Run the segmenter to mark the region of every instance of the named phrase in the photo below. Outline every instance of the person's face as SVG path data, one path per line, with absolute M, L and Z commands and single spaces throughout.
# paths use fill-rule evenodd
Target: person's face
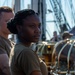
M 55 37 L 57 37 L 57 32 L 54 32 L 53 35 Z
M 24 18 L 24 22 L 22 28 L 20 30 L 21 34 L 22 32 L 22 37 L 25 41 L 30 42 L 37 42 L 39 39 L 41 31 L 41 24 L 39 19 L 37 15 L 30 15 L 32 16 L 28 16 L 25 20 Z
M 14 14 L 13 12 L 2 12 L 0 19 L 0 32 L 4 33 L 2 34 L 8 34 L 6 35 L 10 34 L 10 32 L 7 28 L 7 24 L 8 20 L 11 20 L 9 19 L 13 18 Z

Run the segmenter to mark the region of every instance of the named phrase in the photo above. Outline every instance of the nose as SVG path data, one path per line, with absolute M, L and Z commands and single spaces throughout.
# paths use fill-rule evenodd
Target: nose
M 35 28 L 35 32 L 41 34 L 41 28 L 37 27 Z

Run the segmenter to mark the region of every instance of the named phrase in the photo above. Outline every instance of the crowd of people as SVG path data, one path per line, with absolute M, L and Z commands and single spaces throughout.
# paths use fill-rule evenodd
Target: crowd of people
M 33 42 L 36 43 L 38 42 L 40 37 L 41 31 L 41 24 L 40 20 L 38 16 L 35 12 L 34 10 L 30 9 L 25 9 L 21 10 L 14 14 L 14 12 L 11 8 L 7 6 L 2 6 L 4 7 L 0 7 L 0 75 L 48 75 L 48 70 L 46 65 L 45 62 L 40 59 L 35 51 L 36 50 L 32 50 L 31 45 Z M 58 42 L 62 39 L 61 38 L 57 36 L 57 32 L 55 30 L 53 33 L 53 37 L 50 41 Z M 15 43 L 11 40 L 8 39 L 8 35 L 12 33 L 17 35 L 17 42 Z M 72 36 L 74 35 L 69 33 L 70 32 L 67 32 L 67 31 L 63 33 L 62 38 L 63 40 L 71 37 Z M 60 49 L 57 48 L 59 48 L 62 46 L 58 47 L 56 47 L 58 53 Z

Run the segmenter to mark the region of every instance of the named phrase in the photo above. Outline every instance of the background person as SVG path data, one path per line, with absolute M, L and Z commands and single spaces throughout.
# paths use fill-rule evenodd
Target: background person
M 57 35 L 57 31 L 54 31 L 53 34 L 53 36 L 50 40 L 50 41 L 57 42 L 61 40 L 61 38 Z
M 12 75 L 45 75 L 49 74 L 47 73 L 47 69 L 45 63 L 44 63 L 40 61 L 37 55 L 32 49 L 31 46 L 30 48 L 32 42 L 36 43 L 37 41 L 38 43 L 41 31 L 40 28 L 41 30 L 40 26 L 41 28 L 40 23 L 40 21 L 38 17 L 34 11 L 30 9 L 26 9 L 19 11 L 16 13 L 14 18 L 10 20 L 7 24 L 9 26 L 7 26 L 10 31 L 11 32 L 15 34 L 17 34 L 17 38 L 18 40 L 13 50 L 14 53 L 12 54 L 11 65 L 11 69 Z M 42 66 L 41 62 L 42 63 L 44 64 Z
M 14 15 L 13 10 L 9 7 L 5 6 L 1 6 L 3 7 L 0 7 L 0 75 L 12 75 L 10 74 L 9 63 L 9 59 L 10 51 L 13 45 L 9 39 L 8 38 L 8 34 L 9 36 L 10 32 L 7 28 L 7 21 L 11 19 Z
M 59 54 L 60 50 L 63 48 L 63 51 L 61 52 L 60 59 L 59 59 L 59 63 L 61 63 L 59 64 L 60 65 L 60 68 L 59 68 L 61 71 L 67 71 L 68 70 L 68 66 L 67 66 L 68 64 L 67 64 L 67 56 L 68 56 L 68 52 L 69 52 L 71 46 L 71 43 L 69 43 L 69 41 L 66 40 L 69 39 L 74 35 L 70 33 L 68 31 L 66 31 L 62 34 L 62 40 L 58 42 L 55 44 L 55 47 L 54 47 L 56 51 L 56 55 L 58 57 L 58 54 Z M 74 65 L 74 58 L 75 58 L 74 52 L 75 53 L 75 50 L 74 49 L 75 49 L 75 47 L 73 46 L 72 51 L 71 50 L 70 61 L 69 62 L 70 62 L 70 69 L 71 71 L 74 70 L 74 66 L 73 65 Z M 68 44 L 64 47 L 65 44 Z M 65 74 L 61 74 L 61 75 L 65 75 Z M 63 47 L 64 47 L 64 48 Z M 57 60 L 58 61 L 58 60 Z M 58 65 L 57 65 L 58 66 Z M 73 74 L 72 74 L 73 75 Z
M 62 39 L 65 40 L 66 39 L 70 39 L 73 35 L 74 34 L 67 32 L 69 31 L 64 31 L 62 35 Z

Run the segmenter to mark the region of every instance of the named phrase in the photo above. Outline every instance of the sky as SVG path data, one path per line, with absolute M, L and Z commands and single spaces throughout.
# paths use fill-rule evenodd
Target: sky
M 71 28 L 75 26 L 75 19 L 74 21 L 75 17 L 75 4 L 74 6 L 75 0 L 59 0 L 57 1 L 61 1 L 61 6 L 63 11 L 68 23 L 69 23 L 69 24 Z M 58 33 L 58 30 L 55 25 L 54 22 L 47 22 L 47 28 L 50 33 L 51 37 L 53 34 L 52 34 L 55 29 Z M 45 20 L 50 21 L 54 20 L 53 14 L 52 13 L 48 13 L 46 18 L 48 18 Z M 52 6 L 50 4 L 50 0 L 46 0 L 47 8 L 48 9 L 52 10 L 53 12 Z M 64 22 L 63 20 L 61 24 L 65 23 Z M 47 34 L 48 40 L 49 38 Z
M 64 12 L 68 22 L 72 28 L 74 26 L 74 23 L 75 21 L 73 20 L 74 16 L 72 16 L 73 13 L 75 14 L 74 11 L 75 10 L 74 3 L 75 3 L 75 0 L 61 0 L 61 3 L 62 3 L 62 8 Z M 55 30 L 58 32 L 58 30 L 55 25 L 54 22 L 49 22 L 49 21 L 53 21 L 54 19 L 53 13 L 50 13 L 48 12 L 46 13 L 46 30 L 47 30 L 46 35 L 48 41 L 53 36 L 53 32 Z M 0 0 L 0 6 L 6 5 L 11 7 L 13 6 L 14 0 Z M 31 3 L 31 0 L 21 0 L 21 3 L 22 5 L 21 5 L 21 9 L 28 8 L 28 4 L 30 4 Z M 52 7 L 51 7 L 51 5 L 50 5 L 50 0 L 46 0 L 46 4 L 47 5 L 46 8 L 47 8 L 47 11 L 49 9 L 53 11 Z M 72 1 L 73 4 L 73 6 L 71 5 L 71 7 L 74 7 L 74 9 L 72 10 L 72 8 L 70 8 L 70 2 L 69 1 Z M 73 11 L 71 12 L 71 11 Z M 72 13 L 73 12 L 73 13 Z

